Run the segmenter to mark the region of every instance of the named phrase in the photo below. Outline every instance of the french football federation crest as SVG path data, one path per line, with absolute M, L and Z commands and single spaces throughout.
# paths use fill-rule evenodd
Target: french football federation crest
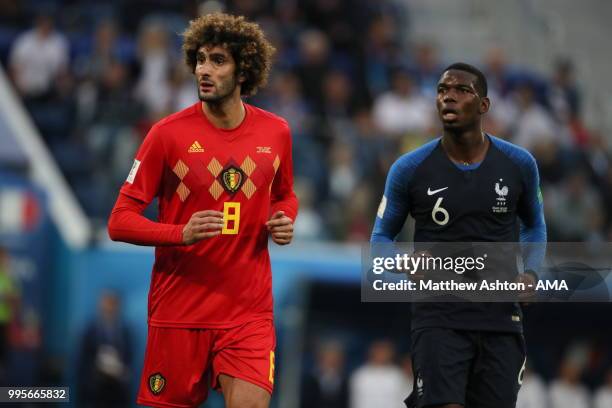
M 234 166 L 231 166 L 223 170 L 221 174 L 221 179 L 224 187 L 226 191 L 230 194 L 234 194 L 239 190 L 243 183 L 245 178 L 244 174 L 242 170 Z
M 152 393 L 156 395 L 158 395 L 163 389 L 166 383 L 166 379 L 159 373 L 156 373 L 149 376 L 149 387 Z

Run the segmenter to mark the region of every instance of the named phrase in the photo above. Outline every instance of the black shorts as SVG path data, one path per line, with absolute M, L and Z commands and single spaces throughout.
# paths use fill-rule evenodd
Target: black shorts
M 442 328 L 425 328 L 412 331 L 412 352 L 414 376 L 414 386 L 412 394 L 405 401 L 408 408 L 418 408 L 447 404 L 460 404 L 467 408 L 514 408 L 524 372 L 526 359 L 525 345 L 523 335 L 519 333 L 507 333 L 457 330 Z

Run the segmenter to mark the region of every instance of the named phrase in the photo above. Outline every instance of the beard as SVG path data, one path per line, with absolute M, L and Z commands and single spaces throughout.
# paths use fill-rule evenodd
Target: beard
M 238 79 L 233 77 L 230 79 L 222 82 L 214 83 L 214 92 L 206 94 L 203 94 L 200 90 L 198 85 L 198 97 L 200 101 L 208 103 L 216 104 L 220 103 L 232 95 L 236 88 L 238 84 Z

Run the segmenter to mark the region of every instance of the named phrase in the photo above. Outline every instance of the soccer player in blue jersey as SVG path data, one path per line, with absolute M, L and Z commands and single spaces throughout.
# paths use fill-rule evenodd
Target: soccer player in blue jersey
M 390 169 L 371 239 L 373 243 L 393 242 L 409 215 L 415 218 L 414 242 L 546 242 L 546 233 L 537 167 L 534 158 L 524 149 L 483 132 L 482 117 L 490 109 L 486 78 L 476 67 L 458 62 L 445 69 L 438 83 L 436 104 L 444 135 L 399 158 Z M 514 408 L 524 369 L 526 356 L 522 328 L 522 312 L 518 303 L 480 303 L 425 302 L 412 304 L 411 338 L 415 379 L 413 394 L 405 401 L 409 408 Z M 543 260 L 545 247 L 541 246 L 522 255 L 525 273 L 518 274 L 518 280 L 528 284 L 535 284 L 535 274 Z

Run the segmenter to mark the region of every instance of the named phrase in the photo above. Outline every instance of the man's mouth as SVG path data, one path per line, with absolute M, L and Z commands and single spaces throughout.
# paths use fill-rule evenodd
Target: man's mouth
M 201 92 L 209 92 L 214 86 L 215 85 L 211 82 L 207 81 L 203 81 L 199 83 L 199 88 Z
M 454 109 L 449 108 L 445 108 L 441 110 L 442 116 L 443 119 L 448 120 L 453 120 L 457 118 L 458 116 L 458 111 Z

